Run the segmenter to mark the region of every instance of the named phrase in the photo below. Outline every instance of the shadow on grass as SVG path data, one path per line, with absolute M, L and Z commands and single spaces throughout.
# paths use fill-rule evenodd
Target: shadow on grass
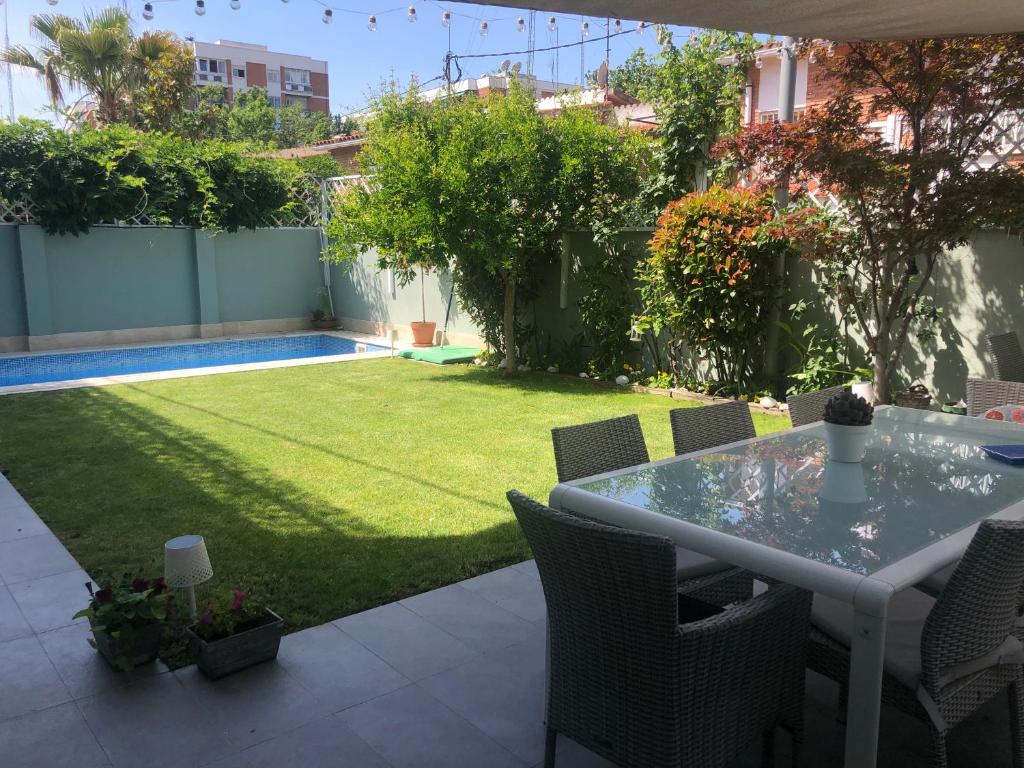
M 260 595 L 283 616 L 292 631 L 465 578 L 528 557 L 528 550 L 512 515 L 495 525 L 484 521 L 476 531 L 462 535 L 416 536 L 414 516 L 408 522 L 409 532 L 384 529 L 372 508 L 348 507 L 317 497 L 315 482 L 308 488 L 275 476 L 271 467 L 246 460 L 200 431 L 181 426 L 144 407 L 119 398 L 111 387 L 5 398 L 0 403 L 0 452 L 13 482 L 87 570 L 162 572 L 162 542 L 182 533 L 200 533 L 207 537 L 215 578 L 200 590 L 200 601 L 242 585 Z M 343 471 L 342 462 L 367 461 L 340 454 L 322 468 L 324 472 Z M 244 424 L 258 432 L 253 438 L 295 442 L 290 437 Z M 410 475 L 436 494 L 453 494 L 453 490 Z M 474 505 L 487 503 L 467 496 Z
M 515 390 L 525 394 L 529 393 L 618 396 L 639 395 L 627 387 L 619 387 L 612 382 L 585 380 L 575 376 L 535 371 L 522 373 L 514 377 L 506 377 L 494 368 L 471 366 L 461 366 L 458 380 L 462 382 L 485 385 L 508 390 Z M 452 381 L 451 375 L 441 371 L 437 371 L 426 378 L 438 381 Z

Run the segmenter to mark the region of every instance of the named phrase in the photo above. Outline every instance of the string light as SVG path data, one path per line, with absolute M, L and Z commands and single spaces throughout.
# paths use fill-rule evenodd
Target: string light
M 367 27 L 370 32 L 375 32 L 377 29 L 377 19 L 375 15 L 369 15 L 367 23 Z
M 613 23 L 613 28 L 615 33 L 621 33 L 623 28 L 622 25 L 622 21 L 619 19 L 615 19 Z
M 521 16 L 516 18 L 517 32 L 525 32 L 526 26 L 525 19 Z
M 154 12 L 153 8 L 152 3 L 146 2 L 143 7 L 142 15 L 145 20 L 152 20 L 154 17 Z
M 486 37 L 489 30 L 489 26 L 487 21 L 480 21 L 479 33 L 481 37 Z
M 441 19 L 441 23 L 443 27 L 448 28 L 451 23 L 451 12 L 446 10 L 442 12 Z
M 590 33 L 590 27 L 588 21 L 583 21 L 581 25 L 581 33 L 583 37 L 588 37 Z
M 557 28 L 557 18 L 553 15 L 549 17 L 547 25 L 549 32 L 555 32 Z
M 329 8 L 326 8 L 323 13 L 322 22 L 326 25 L 331 24 L 333 20 L 333 10 Z
M 51 6 L 55 6 L 58 4 L 59 0 L 47 0 L 47 3 Z
M 646 21 L 640 21 L 637 26 L 637 34 L 642 35 L 648 26 Z
M 231 0 L 229 4 L 232 10 L 239 10 L 241 6 L 240 0 Z
M 417 15 L 416 10 L 414 6 L 409 6 L 407 12 L 407 19 L 409 23 L 415 23 L 417 20 Z
M 195 3 L 194 11 L 197 16 L 202 16 L 206 14 L 205 0 L 196 0 Z

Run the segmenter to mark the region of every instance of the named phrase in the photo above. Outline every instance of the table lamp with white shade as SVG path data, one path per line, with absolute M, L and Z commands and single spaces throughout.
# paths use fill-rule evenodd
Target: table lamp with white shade
M 195 586 L 209 580 L 213 574 L 212 567 L 203 537 L 199 535 L 183 535 L 165 542 L 165 561 L 164 576 L 167 586 L 174 588 L 183 588 L 187 590 L 189 604 L 190 616 L 195 617 L 196 610 Z

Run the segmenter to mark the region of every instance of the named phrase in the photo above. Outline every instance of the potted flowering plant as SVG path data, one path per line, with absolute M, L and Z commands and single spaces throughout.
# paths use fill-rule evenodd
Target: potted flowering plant
M 216 679 L 264 661 L 276 658 L 283 633 L 283 619 L 270 609 L 256 604 L 244 590 L 234 590 L 231 601 L 216 605 L 209 602 L 203 605 L 194 624 L 187 628 L 190 648 L 200 670 L 209 677 Z
M 93 634 L 90 643 L 113 666 L 123 671 L 129 671 L 136 666 L 153 661 L 157 656 L 164 631 L 165 621 L 173 613 L 173 596 L 168 592 L 162 577 L 150 580 L 124 573 L 118 580 L 103 583 L 96 589 L 90 581 L 85 585 L 90 595 L 89 605 L 75 614 L 74 618 L 88 618 Z
M 872 433 L 871 426 L 873 419 L 873 406 L 863 398 L 848 391 L 832 396 L 826 403 L 823 416 L 830 460 L 838 462 L 860 462 L 863 458 Z

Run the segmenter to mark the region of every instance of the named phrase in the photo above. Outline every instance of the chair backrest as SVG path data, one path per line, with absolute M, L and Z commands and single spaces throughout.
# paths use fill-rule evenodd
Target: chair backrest
M 592 522 L 575 516 L 559 513 L 517 492 L 509 491 L 507 497 L 535 556 L 547 604 L 549 647 L 548 726 L 611 758 L 647 753 L 646 765 L 678 765 L 676 737 L 680 715 L 680 658 L 678 645 L 675 547 L 670 539 Z
M 836 386 L 813 392 L 788 396 L 786 402 L 789 408 L 789 414 L 794 428 L 823 420 L 825 404 L 831 397 L 844 391 L 844 387 Z
M 998 406 L 1014 404 L 1024 404 L 1024 383 L 986 379 L 968 378 L 966 384 L 966 401 L 969 416 L 979 416 L 989 409 Z
M 986 656 L 994 653 L 1008 642 L 1012 645 L 1016 642 L 1015 631 L 1024 579 L 1024 521 L 985 520 L 980 525 L 966 552 L 949 579 L 926 620 L 921 639 L 922 682 L 929 693 L 935 693 L 948 681 L 978 670 L 971 668 L 980 662 L 984 669 Z
M 755 430 L 749 407 L 744 401 L 731 401 L 706 406 L 674 409 L 669 412 L 675 455 L 681 455 L 712 448 L 730 443 L 755 437 Z
M 1007 333 L 991 335 L 987 336 L 987 345 L 992 356 L 996 379 L 1004 381 L 1024 382 L 1024 354 L 1017 333 L 1012 331 Z
M 625 416 L 589 423 L 552 429 L 552 437 L 558 481 L 565 482 L 646 463 L 650 460 L 638 416 L 632 414 Z

